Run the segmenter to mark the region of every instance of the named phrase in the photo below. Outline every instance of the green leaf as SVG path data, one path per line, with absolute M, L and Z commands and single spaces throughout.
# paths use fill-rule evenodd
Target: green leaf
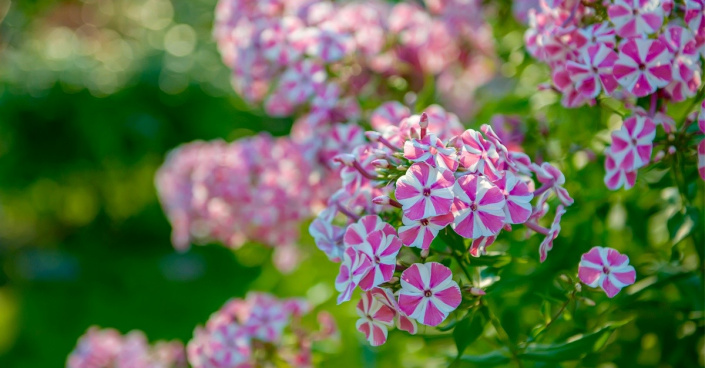
M 510 361 L 510 354 L 507 348 L 503 348 L 486 354 L 478 355 L 464 355 L 459 358 L 459 361 L 466 363 L 471 363 L 472 366 L 478 366 L 485 367 L 496 366 L 506 364 Z
M 667 225 L 673 246 L 677 244 L 693 232 L 699 220 L 699 214 L 697 209 L 693 207 L 687 207 L 685 212 L 677 212 L 668 220 Z
M 482 315 L 474 311 L 470 311 L 463 319 L 459 321 L 454 330 L 453 335 L 458 352 L 459 357 L 469 345 L 482 335 L 485 325 L 485 321 Z
M 628 320 L 610 324 L 593 333 L 583 335 L 580 337 L 569 342 L 548 345 L 536 344 L 528 346 L 525 351 L 519 354 L 520 358 L 528 360 L 548 362 L 560 362 L 580 359 L 585 355 L 589 353 L 595 352 L 602 348 L 613 331 L 629 322 Z
M 476 258 L 474 257 L 470 258 L 470 266 L 487 266 L 495 268 L 500 268 L 512 262 L 512 258 L 509 254 L 501 253 L 493 252 L 495 253 L 489 253 Z
M 460 236 L 448 227 L 447 226 L 444 230 L 440 231 L 438 235 L 434 240 L 431 245 L 432 248 L 437 249 L 445 249 L 447 246 L 454 250 L 459 251 L 462 253 L 466 253 L 465 239 Z

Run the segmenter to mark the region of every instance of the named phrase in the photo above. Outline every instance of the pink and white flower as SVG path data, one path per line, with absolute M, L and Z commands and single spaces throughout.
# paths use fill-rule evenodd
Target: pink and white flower
M 424 163 L 414 163 L 403 176 L 398 179 L 395 192 L 396 199 L 402 204 L 402 208 L 406 216 L 413 220 L 438 216 L 446 214 L 450 212 L 450 208 L 453 202 L 453 187 L 455 180 L 451 171 L 447 170 L 438 170 Z
M 541 243 L 539 249 L 540 256 L 540 260 L 542 263 L 546 260 L 548 252 L 553 248 L 553 242 L 557 237 L 561 230 L 560 222 L 563 215 L 566 211 L 562 205 L 559 205 L 556 210 L 556 213 L 550 229 L 549 229 L 548 233 L 544 239 Z
M 656 91 L 657 88 L 665 87 L 672 80 L 672 72 L 671 67 L 672 55 L 664 42 L 660 40 L 644 39 L 630 39 L 625 41 L 620 45 L 619 52 L 619 58 L 615 63 L 613 67 L 614 75 L 620 85 L 632 94 L 638 97 L 643 97 Z
M 663 22 L 664 15 L 664 10 L 659 0 L 614 0 L 612 5 L 608 7 L 608 15 L 615 27 L 618 35 L 624 38 L 641 37 L 641 36 L 655 33 L 659 30 Z
M 336 290 L 340 293 L 337 299 L 337 304 L 340 304 L 351 299 L 353 291 L 358 284 L 361 278 L 373 267 L 370 258 L 361 253 L 357 252 L 353 247 L 348 247 L 343 254 L 343 260 L 341 264 L 339 273 L 335 281 Z
M 309 232 L 314 239 L 316 246 L 327 255 L 329 259 L 336 262 L 339 262 L 342 256 L 343 248 L 343 240 L 344 230 L 340 227 L 332 224 L 332 216 L 323 216 L 319 215 L 311 224 L 309 227 Z
M 379 301 L 393 309 L 396 313 L 395 324 L 398 329 L 408 332 L 413 335 L 417 333 L 417 325 L 415 320 L 408 317 L 399 307 L 399 305 L 391 290 L 386 288 L 375 288 L 371 290 L 374 297 Z
M 286 16 L 280 19 L 275 19 L 273 23 L 262 31 L 260 35 L 261 46 L 264 57 L 271 61 L 277 62 L 280 66 L 285 66 L 290 64 L 301 57 L 301 52 L 295 47 L 291 41 L 291 36 L 297 30 L 302 28 L 303 24 L 299 18 L 290 16 Z
M 344 243 L 347 248 L 356 246 L 364 243 L 370 233 L 380 230 L 386 235 L 384 236 L 396 235 L 396 231 L 393 226 L 386 222 L 376 215 L 368 215 L 361 218 L 355 223 L 348 226 L 344 236 Z
M 386 342 L 388 333 L 388 328 L 394 324 L 394 319 L 396 312 L 393 308 L 383 303 L 375 297 L 373 291 L 366 291 L 362 296 L 356 307 L 356 311 L 359 317 L 356 323 L 356 329 L 364 334 L 371 346 L 380 346 Z
M 532 167 L 538 179 L 543 185 L 551 187 L 554 191 L 556 195 L 564 206 L 569 206 L 573 204 L 574 200 L 563 186 L 565 185 L 565 176 L 559 169 L 549 163 L 545 162 L 540 166 L 533 164 Z
M 497 236 L 488 236 L 486 237 L 480 237 L 473 239 L 472 243 L 468 250 L 471 256 L 475 257 L 479 257 L 486 254 L 486 248 L 490 246 L 495 240 Z
M 636 177 L 636 171 L 632 170 L 626 170 L 619 160 L 612 152 L 610 148 L 605 150 L 605 174 L 604 181 L 606 186 L 611 190 L 616 190 L 622 187 L 627 190 L 631 188 L 635 185 Z
M 303 103 L 314 94 L 315 90 L 322 87 L 326 79 L 326 73 L 322 65 L 309 59 L 304 59 L 291 64 L 289 68 L 282 74 L 279 84 L 279 90 L 286 98 L 286 100 L 295 105 L 299 105 Z
M 280 340 L 283 331 L 289 322 L 289 314 L 281 303 L 271 295 L 262 293 L 251 293 L 248 297 L 248 304 L 251 305 L 249 317 L 245 326 L 250 336 L 261 340 L 271 342 Z
M 452 171 L 456 171 L 458 167 L 458 160 L 455 148 L 446 148 L 445 144 L 433 134 L 428 134 L 420 140 L 414 139 L 406 141 L 404 145 L 404 157 L 414 162 L 424 162 L 433 167 Z
M 495 235 L 500 232 L 505 222 L 505 214 L 504 209 L 506 205 L 505 197 L 500 189 L 485 177 L 474 174 L 468 174 L 457 179 L 453 189 L 455 197 L 452 208 L 454 220 L 451 226 L 460 235 L 466 238 L 475 238 Z
M 458 284 L 452 278 L 452 271 L 447 267 L 435 261 L 423 264 L 417 263 L 412 265 L 401 274 L 401 288 L 398 293 L 398 300 L 400 309 L 411 318 L 415 319 L 420 323 L 431 326 L 437 326 L 447 318 L 448 314 L 457 308 L 462 299 Z
M 390 126 L 398 126 L 402 120 L 412 115 L 411 114 L 409 108 L 396 101 L 385 102 L 373 111 L 370 120 L 373 129 L 377 131 L 383 131 Z
M 486 175 L 494 177 L 498 171 L 497 167 L 499 163 L 499 155 L 493 143 L 485 139 L 478 131 L 468 129 L 460 135 L 460 139 L 456 140 L 456 147 L 460 151 L 459 160 L 460 164 L 470 172 Z
M 626 119 L 620 129 L 612 133 L 612 145 L 610 148 L 610 152 L 620 167 L 626 171 L 633 171 L 644 166 L 649 163 L 653 147 L 653 141 L 655 137 L 656 126 L 651 118 L 641 115 L 635 115 Z
M 618 58 L 617 53 L 612 48 L 602 44 L 597 44 L 587 47 L 581 54 L 581 62 L 571 61 L 566 62 L 566 67 L 579 92 L 590 98 L 596 98 L 599 94 L 602 89 L 609 95 L 619 86 L 613 74 L 613 67 Z
M 609 22 L 606 21 L 601 23 L 596 23 L 584 28 L 579 29 L 576 37 L 576 41 L 579 47 L 589 47 L 593 45 L 602 44 L 612 49 L 616 44 L 616 31 Z
M 392 278 L 396 265 L 396 258 L 401 248 L 401 241 L 395 234 L 391 235 L 387 234 L 381 230 L 377 230 L 372 232 L 367 236 L 366 241 L 355 246 L 355 251 L 369 258 L 372 266 L 366 274 L 361 279 L 358 284 L 362 289 L 366 291 L 383 283 L 388 281 Z
M 530 216 L 532 211 L 531 201 L 533 198 L 533 193 L 530 192 L 527 183 L 510 171 L 506 171 L 503 177 L 493 182 L 498 188 L 504 196 L 506 203 L 504 208 L 505 222 L 511 224 L 518 224 L 526 222 Z
M 616 249 L 596 246 L 582 256 L 579 265 L 578 276 L 583 283 L 590 287 L 601 287 L 605 292 L 609 298 L 613 297 L 623 288 L 634 283 L 636 279 L 636 273 L 634 267 L 629 264 L 629 257 L 621 254 Z
M 415 247 L 423 249 L 429 249 L 431 243 L 441 229 L 453 222 L 453 215 L 449 212 L 448 214 L 427 218 L 423 218 L 419 220 L 412 220 L 405 216 L 402 217 L 403 224 L 399 229 L 399 236 L 404 244 L 411 247 Z

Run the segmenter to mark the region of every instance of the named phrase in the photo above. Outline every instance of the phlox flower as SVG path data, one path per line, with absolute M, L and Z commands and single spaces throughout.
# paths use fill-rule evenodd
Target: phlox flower
M 626 119 L 619 130 L 612 132 L 612 144 L 610 151 L 616 162 L 624 171 L 633 171 L 644 166 L 649 163 L 653 147 L 653 141 L 655 137 L 656 126 L 651 118 L 641 115 L 635 115 Z
M 306 53 L 311 56 L 320 58 L 322 60 L 327 63 L 331 63 L 340 60 L 354 49 L 354 42 L 352 38 L 349 34 L 343 33 L 330 29 L 323 28 L 319 29 L 316 28 L 311 42 L 309 42 L 306 48 Z
M 700 56 L 698 52 L 695 38 L 693 34 L 689 29 L 674 25 L 669 25 L 660 38 L 666 45 L 673 54 L 672 71 L 672 76 L 673 80 L 682 81 L 686 82 L 691 80 L 696 72 L 701 69 L 700 62 Z
M 505 198 L 500 189 L 485 177 L 474 174 L 468 174 L 457 179 L 453 189 L 455 197 L 452 208 L 454 219 L 451 226 L 460 235 L 466 238 L 475 238 L 495 235 L 500 232 L 505 222 L 505 216 L 504 209 L 506 205 Z
M 286 16 L 280 19 L 274 19 L 272 24 L 264 29 L 260 35 L 260 39 L 262 50 L 264 57 L 271 61 L 277 62 L 280 66 L 285 66 L 297 60 L 301 56 L 301 52 L 291 43 L 291 36 L 296 30 L 300 29 L 304 26 L 299 18 L 291 16 Z
M 615 26 L 617 35 L 624 38 L 640 37 L 647 34 L 656 33 L 661 26 L 665 14 L 660 0 L 614 0 L 612 5 L 608 7 L 608 15 L 610 19 Z
M 351 153 L 353 149 L 364 144 L 365 143 L 364 132 L 362 128 L 358 125 L 353 123 L 349 123 L 345 124 L 335 124 L 325 136 L 323 139 L 324 143 L 320 153 L 324 161 L 327 162 L 335 156 L 342 153 Z
M 423 249 L 429 249 L 431 243 L 441 229 L 453 222 L 453 215 L 449 212 L 448 214 L 416 220 L 412 220 L 405 216 L 402 217 L 403 224 L 399 229 L 399 236 L 404 244 L 411 247 L 415 247 Z
M 313 95 L 316 89 L 321 88 L 326 79 L 326 72 L 322 65 L 309 59 L 303 59 L 292 64 L 284 72 L 281 77 L 279 83 L 279 91 L 285 96 L 287 101 L 294 105 L 299 105 L 307 101 L 307 99 Z
M 361 278 L 373 267 L 370 258 L 359 252 L 356 252 L 353 247 L 349 247 L 344 251 L 339 273 L 335 281 L 335 287 L 339 294 L 337 300 L 337 304 L 340 304 L 346 301 L 349 301 L 355 288 L 358 284 Z
M 411 219 L 414 220 L 442 215 L 449 213 L 451 205 L 453 201 L 453 193 L 452 188 L 455 182 L 452 172 L 448 170 L 438 170 L 424 163 L 414 163 L 403 176 L 398 179 L 395 192 L 396 199 L 401 203 L 405 215 Z
M 626 170 L 619 160 L 612 152 L 610 148 L 605 150 L 605 174 L 604 181 L 606 186 L 611 190 L 616 190 L 622 187 L 625 189 L 629 189 L 634 186 L 636 179 L 636 171 L 632 170 Z
M 463 125 L 461 124 L 457 115 L 444 109 L 442 106 L 435 104 L 427 107 L 424 111 L 428 118 L 428 124 L 429 122 L 428 130 L 432 132 L 442 140 L 447 140 L 454 136 L 461 134 L 463 131 Z M 414 123 L 418 125 L 420 115 L 414 115 Z
M 404 157 L 414 162 L 424 162 L 433 167 L 439 169 L 443 169 L 452 171 L 456 171 L 458 167 L 457 151 L 451 147 L 447 148 L 443 142 L 433 134 L 428 134 L 419 140 L 415 139 L 406 141 L 404 145 Z
M 532 211 L 531 202 L 533 195 L 529 190 L 527 183 L 510 171 L 506 171 L 503 177 L 492 182 L 494 183 L 504 196 L 506 203 L 504 208 L 505 222 L 511 224 L 518 224 L 526 222 L 530 216 Z
M 355 250 L 370 259 L 372 267 L 369 270 L 360 280 L 358 284 L 364 290 L 368 290 L 384 282 L 388 281 L 392 278 L 396 265 L 396 258 L 402 245 L 400 239 L 395 235 L 386 234 L 381 230 L 377 230 L 372 232 L 366 237 L 366 241 L 355 246 Z
M 336 262 L 340 261 L 343 249 L 343 240 L 344 230 L 340 227 L 336 226 L 332 224 L 332 218 L 329 219 L 324 216 L 323 217 L 319 215 L 309 226 L 309 232 L 314 239 L 316 246 L 327 255 L 329 259 Z
M 199 327 L 195 330 L 193 339 L 189 341 L 187 348 L 187 352 L 189 363 L 195 368 L 214 368 L 247 367 L 251 355 L 251 351 L 249 338 L 244 328 L 236 324 L 232 323 L 218 326 L 210 331 Z
M 250 315 L 244 327 L 252 337 L 264 341 L 271 342 L 280 340 L 282 332 L 289 322 L 289 314 L 281 303 L 271 295 L 260 293 L 251 293 L 247 298 L 250 305 Z
M 571 75 L 565 65 L 558 65 L 554 67 L 551 75 L 552 81 L 555 88 L 562 93 L 561 103 L 564 107 L 571 108 L 579 107 L 586 103 L 593 104 L 594 100 L 579 91 L 575 82 L 571 79 Z
M 368 215 L 361 218 L 355 223 L 348 226 L 345 232 L 344 241 L 346 248 L 357 246 L 363 243 L 369 234 L 376 231 L 381 230 L 385 236 L 396 235 L 396 231 L 393 226 L 386 222 L 376 215 Z
M 660 40 L 644 39 L 629 39 L 622 42 L 619 48 L 619 58 L 615 63 L 613 67 L 614 75 L 618 82 L 622 86 L 633 95 L 639 97 L 643 97 L 655 92 L 657 88 L 665 87 L 672 80 L 672 55 L 664 42 Z
M 378 346 L 383 344 L 387 341 L 388 328 L 394 324 L 394 318 L 396 314 L 393 308 L 383 303 L 374 296 L 373 291 L 366 291 L 362 296 L 356 307 L 356 311 L 359 317 L 356 323 L 356 329 L 364 334 L 371 346 Z
M 621 254 L 616 249 L 596 246 L 586 253 L 582 255 L 579 265 L 578 275 L 581 281 L 588 286 L 593 287 L 601 287 L 605 292 L 609 298 L 613 297 L 624 287 L 633 284 L 636 278 L 636 273 L 634 267 L 629 264 L 629 257 Z
M 697 147 L 698 162 L 697 163 L 698 171 L 702 179 L 705 180 L 705 139 L 704 139 L 699 142 L 699 143 Z
M 382 288 L 378 287 L 371 290 L 371 292 L 376 299 L 391 308 L 396 312 L 395 317 L 395 326 L 399 329 L 410 333 L 411 334 L 416 334 L 417 330 L 417 325 L 415 320 L 408 317 L 399 307 L 399 305 L 391 290 L 387 288 Z
M 540 260 L 542 263 L 546 260 L 548 252 L 553 248 L 553 242 L 557 237 L 561 230 L 560 222 L 563 215 L 566 211 L 562 205 L 558 205 L 555 216 L 551 226 L 547 234 L 541 243 L 539 249 L 540 256 Z
M 596 98 L 603 89 L 607 94 L 611 94 L 619 85 L 613 75 L 613 66 L 618 58 L 617 54 L 612 48 L 602 44 L 595 44 L 584 49 L 581 53 L 581 62 L 571 61 L 566 62 L 566 67 L 572 79 L 576 84 L 577 90 L 585 96 L 591 98 Z
M 457 308 L 462 299 L 458 284 L 452 278 L 452 271 L 447 267 L 435 261 L 423 264 L 417 263 L 412 265 L 401 274 L 401 288 L 398 293 L 398 302 L 401 310 L 410 317 L 425 325 L 436 326 L 445 320 L 449 313 Z
M 483 137 L 480 132 L 470 129 L 462 133 L 456 143 L 456 147 L 459 151 L 459 163 L 470 172 L 486 175 L 494 176 L 498 173 L 499 155 L 494 144 Z
M 411 115 L 409 108 L 396 101 L 392 101 L 390 102 L 385 102 L 373 111 L 370 120 L 373 129 L 377 131 L 381 131 L 390 126 L 398 126 L 401 121 Z
M 583 28 L 578 29 L 576 37 L 576 41 L 580 48 L 586 48 L 594 45 L 603 44 L 612 49 L 616 44 L 616 32 L 609 22 L 606 21 L 601 23 L 596 23 Z
M 486 254 L 486 248 L 490 246 L 495 240 L 497 236 L 484 236 L 473 239 L 471 245 L 468 250 L 471 256 L 475 257 L 479 257 Z
M 545 162 L 539 166 L 535 164 L 531 165 L 539 181 L 544 185 L 550 186 L 554 191 L 556 195 L 564 206 L 569 206 L 573 204 L 574 200 L 563 186 L 565 185 L 565 176 L 559 169 L 549 163 Z

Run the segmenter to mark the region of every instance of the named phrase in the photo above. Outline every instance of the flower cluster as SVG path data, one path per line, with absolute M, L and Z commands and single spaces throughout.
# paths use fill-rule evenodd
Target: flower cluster
M 687 100 L 695 96 L 702 83 L 702 58 L 705 53 L 705 3 L 701 0 L 686 0 L 684 4 L 676 4 L 671 0 L 619 0 L 607 1 L 541 0 L 528 13 L 530 26 L 525 35 L 526 48 L 531 55 L 551 67 L 552 88 L 562 94 L 562 104 L 567 107 L 575 107 L 585 104 L 596 104 L 601 93 L 621 101 L 631 110 L 625 119 L 622 128 L 612 133 L 612 146 L 605 151 L 605 184 L 613 190 L 623 187 L 629 190 L 635 183 L 638 169 L 651 163 L 657 125 L 662 127 L 666 134 L 685 134 L 676 130 L 676 123 L 666 113 L 667 103 Z M 667 145 L 665 152 L 656 155 L 654 162 L 683 148 Z M 639 101 L 648 102 L 649 111 L 636 107 Z
M 327 192 L 325 178 L 306 156 L 305 149 L 286 138 L 271 138 L 265 134 L 229 143 L 219 141 L 190 143 L 172 151 L 156 176 L 156 184 L 161 202 L 173 227 L 172 241 L 176 249 L 186 250 L 191 242 L 218 241 L 233 247 L 239 246 L 247 240 L 255 241 L 274 246 L 279 250 L 290 250 L 298 238 L 300 222 L 310 216 L 318 203 L 322 203 Z
M 448 267 L 438 262 L 425 262 L 435 238 L 452 230 L 461 238 L 473 239 L 468 250 L 474 258 L 483 255 L 502 230 L 511 230 L 513 225 L 523 224 L 531 230 L 545 236 L 540 246 L 540 261 L 544 262 L 560 230 L 560 218 L 574 201 L 564 187 L 565 178 L 559 169 L 549 163 L 537 164 L 521 151 L 509 149 L 489 125 L 483 125 L 479 131 L 471 129 L 463 130 L 451 114 L 436 114 L 439 108 L 435 107 L 420 115 L 411 115 L 394 103 L 384 105 L 373 114 L 372 126 L 379 130 L 365 133 L 369 141 L 355 148 L 352 154 L 340 154 L 333 159 L 346 167 L 341 174 L 343 185 L 330 199 L 327 208 L 314 220 L 309 229 L 318 246 L 332 261 L 341 261 L 340 272 L 335 283 L 339 292 L 338 303 L 349 301 L 356 287 L 366 291 L 358 305 L 358 328 L 374 346 L 386 341 L 387 328 L 397 322 L 397 326 L 411 332 L 417 330 L 409 320 L 431 326 L 439 325 L 461 303 L 462 297 L 459 286 Z M 559 201 L 551 227 L 545 228 L 538 223 L 549 211 L 548 199 L 553 196 Z M 419 248 L 420 261 L 409 265 L 400 260 L 403 248 Z M 533 175 L 540 185 L 537 190 Z
M 334 321 L 328 314 L 322 312 L 318 316 L 320 331 L 310 331 L 303 326 L 301 319 L 311 311 L 307 302 L 299 299 L 278 299 L 272 295 L 264 293 L 249 293 L 245 299 L 232 299 L 211 316 L 204 327 L 197 327 L 192 338 L 187 345 L 188 362 L 195 368 L 231 368 L 264 366 L 276 361 L 284 361 L 292 367 L 312 367 L 312 342 L 336 336 L 337 330 Z
M 79 339 L 76 347 L 69 356 L 66 364 L 66 368 L 187 368 L 184 346 L 178 341 L 165 342 L 160 340 L 151 347 L 142 331 L 133 331 L 123 336 L 118 331 L 111 329 L 103 329 L 93 326 Z

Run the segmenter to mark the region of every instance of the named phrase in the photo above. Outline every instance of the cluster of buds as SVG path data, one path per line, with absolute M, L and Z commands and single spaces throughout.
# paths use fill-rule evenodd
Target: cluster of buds
M 224 62 L 233 71 L 232 84 L 237 92 L 252 103 L 262 103 L 269 115 L 290 115 L 296 112 L 306 111 L 312 115 L 309 120 L 335 122 L 356 118 L 359 113 L 358 100 L 367 97 L 390 97 L 398 90 L 419 92 L 424 86 L 427 75 L 437 79 L 437 90 L 447 102 L 455 101 L 458 108 L 465 108 L 474 90 L 490 78 L 494 53 L 491 30 L 483 18 L 480 0 L 458 0 L 391 3 L 373 0 L 340 3 L 328 0 L 287 1 L 281 0 L 262 1 L 220 0 L 217 6 L 214 35 Z
M 195 368 L 236 368 L 274 366 L 276 362 L 283 362 L 293 367 L 312 367 L 312 343 L 337 336 L 337 328 L 331 316 L 323 311 L 317 316 L 321 328 L 317 331 L 308 330 L 302 323 L 302 318 L 311 311 L 308 302 L 298 299 L 278 299 L 272 295 L 264 293 L 249 293 L 245 299 L 232 299 L 210 317 L 205 326 L 196 328 L 193 339 L 187 345 L 188 362 Z
M 431 247 L 437 237 L 451 237 L 451 241 L 472 240 L 468 250 L 473 257 L 481 257 L 503 229 L 510 232 L 512 226 L 521 225 L 544 236 L 539 251 L 541 263 L 545 259 L 561 229 L 559 220 L 573 201 L 564 186 L 565 178 L 559 169 L 549 163 L 536 164 L 523 152 L 508 148 L 489 125 L 483 125 L 479 131 L 462 128 L 448 113 L 436 120 L 426 113 L 388 120 L 399 111 L 394 104 L 385 104 L 373 115 L 372 126 L 381 130 L 367 132 L 368 142 L 354 149 L 352 154 L 338 155 L 333 159 L 346 167 L 341 171 L 342 186 L 330 199 L 327 207 L 312 223 L 309 230 L 317 245 L 333 261 L 342 262 L 335 286 L 339 292 L 338 303 L 349 301 L 358 285 L 365 293 L 358 305 L 358 328 L 374 346 L 385 342 L 387 328 L 396 322 L 397 327 L 413 333 L 416 329 L 414 321 L 429 326 L 437 326 L 461 303 L 462 293 L 449 268 L 441 263 L 425 261 L 433 249 L 442 252 L 450 247 L 445 241 Z M 549 200 L 553 196 L 559 202 L 549 228 L 538 224 L 550 211 Z M 404 247 L 420 261 L 409 265 L 401 260 Z M 470 289 L 469 298 L 481 294 L 481 290 Z M 413 253 L 410 248 L 420 248 Z
M 219 141 L 189 143 L 172 151 L 156 176 L 156 184 L 161 202 L 173 227 L 172 242 L 177 249 L 186 250 L 192 241 L 200 242 L 217 241 L 234 248 L 249 240 L 273 246 L 289 256 L 276 258 L 288 259 L 292 263 L 291 251 L 299 237 L 300 222 L 311 216 L 315 208 L 325 204 L 326 187 L 325 178 L 306 155 L 305 149 L 286 138 L 271 138 L 265 134 L 229 143 Z M 293 264 L 279 264 L 284 269 L 289 269 Z
M 124 336 L 114 329 L 101 329 L 94 326 L 89 328 L 85 334 L 79 338 L 76 348 L 72 351 L 67 360 L 66 367 L 71 368 L 187 368 L 186 357 L 183 345 L 177 341 L 166 342 L 162 341 L 150 345 L 142 331 L 133 331 Z
M 605 151 L 605 183 L 612 191 L 621 187 L 628 189 L 635 184 L 638 169 L 681 150 L 690 158 L 691 148 L 685 138 L 687 124 L 682 124 L 679 132 L 673 119 L 666 114 L 668 102 L 679 102 L 696 96 L 702 83 L 702 58 L 705 54 L 705 3 L 701 0 L 690 0 L 676 4 L 671 0 L 617 0 L 609 1 L 541 0 L 536 7 L 528 11 L 530 27 L 525 34 L 526 47 L 532 56 L 550 66 L 552 75 L 552 88 L 562 94 L 562 104 L 567 107 L 575 107 L 585 104 L 595 104 L 601 94 L 620 100 L 630 110 L 621 129 L 612 132 L 612 146 Z M 665 147 L 652 158 L 656 128 L 659 124 L 668 138 Z M 640 102 L 648 107 L 648 112 L 636 105 Z M 673 144 L 682 142 L 683 148 Z

